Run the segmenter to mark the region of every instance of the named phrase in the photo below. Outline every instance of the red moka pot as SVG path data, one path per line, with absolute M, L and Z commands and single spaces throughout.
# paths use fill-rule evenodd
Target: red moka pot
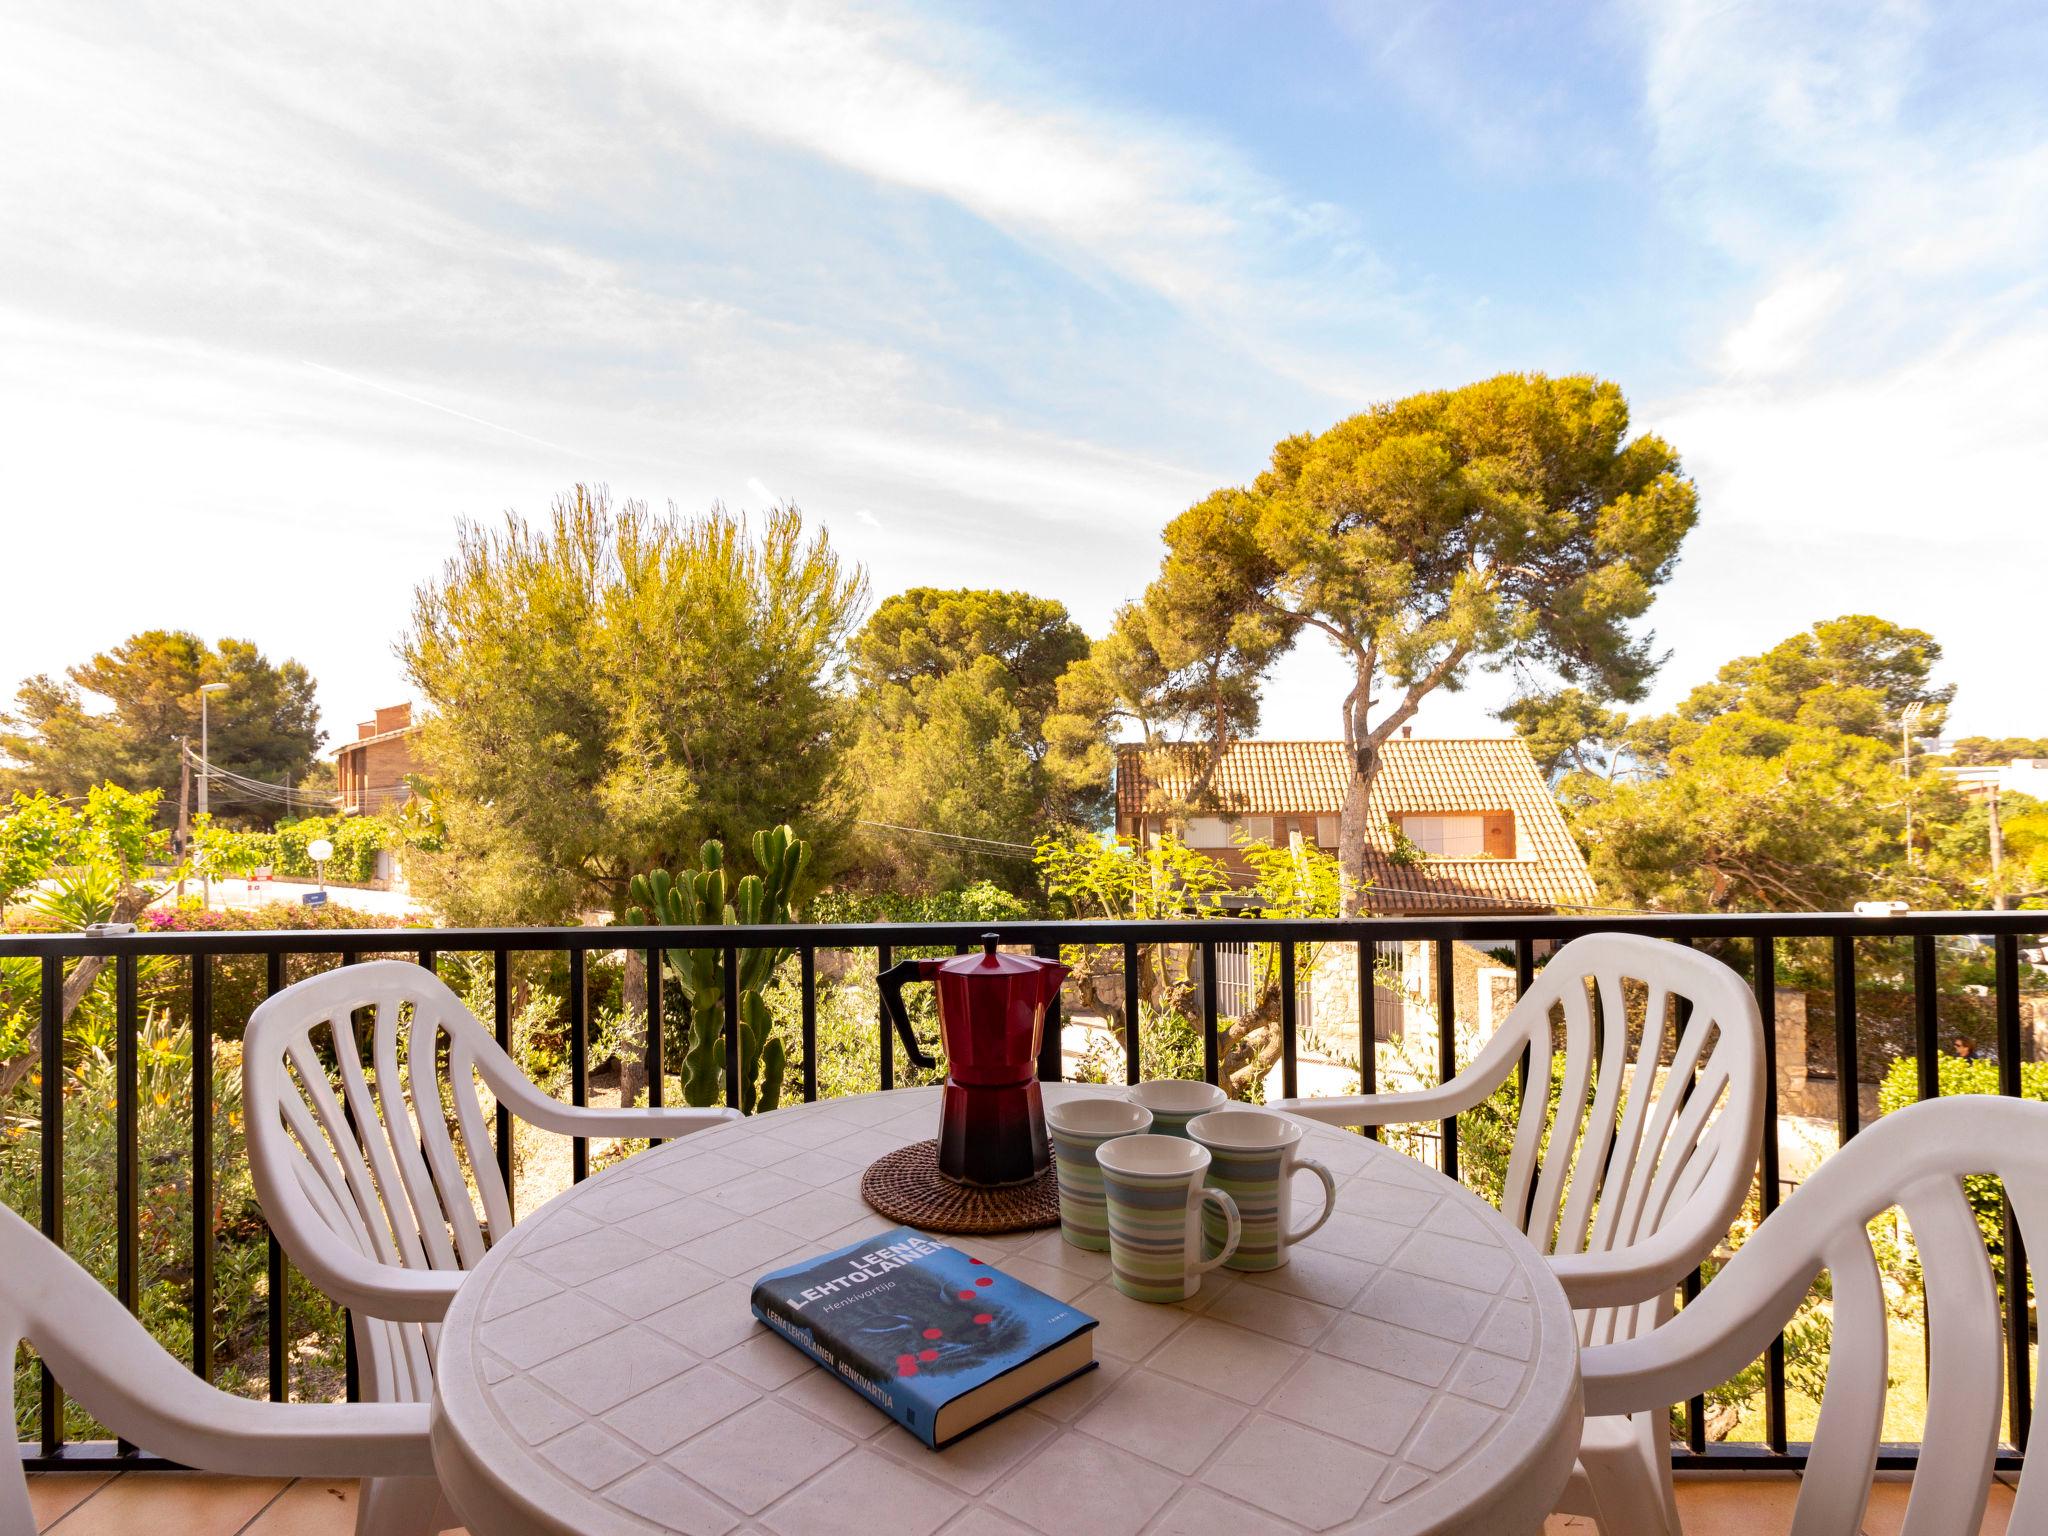
M 911 1060 L 927 1070 L 938 1065 L 915 1040 L 901 991 L 908 982 L 935 981 L 941 1038 L 948 1076 L 943 1091 L 937 1162 L 940 1173 L 960 1184 L 987 1187 L 1025 1183 L 1048 1170 L 1049 1152 L 1036 1066 L 1046 1011 L 1057 997 L 1069 969 L 1058 961 L 997 952 L 998 935 L 984 934 L 980 955 L 904 960 L 877 977 L 883 1002 Z

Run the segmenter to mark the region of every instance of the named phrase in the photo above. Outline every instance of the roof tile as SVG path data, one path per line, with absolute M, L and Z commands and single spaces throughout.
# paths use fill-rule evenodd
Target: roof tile
M 1403 738 L 1386 741 L 1368 793 L 1366 873 L 1377 896 L 1368 903 L 1375 910 L 1403 912 L 1455 912 L 1592 905 L 1599 896 L 1557 805 L 1524 742 L 1517 738 Z M 1128 832 L 1142 816 L 1212 812 L 1277 815 L 1337 815 L 1351 779 L 1348 750 L 1337 741 L 1240 741 L 1231 744 L 1205 781 L 1208 750 L 1199 744 L 1118 747 L 1116 790 L 1119 832 Z M 1512 811 L 1517 827 L 1516 859 L 1430 860 L 1422 864 L 1395 863 L 1389 819 L 1397 814 Z

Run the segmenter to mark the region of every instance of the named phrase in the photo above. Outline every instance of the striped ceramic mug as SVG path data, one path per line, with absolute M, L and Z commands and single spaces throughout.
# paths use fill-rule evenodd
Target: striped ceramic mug
M 1148 1109 L 1153 1117 L 1153 1131 L 1159 1134 L 1186 1136 L 1188 1123 L 1196 1116 L 1216 1109 L 1228 1102 L 1226 1094 L 1214 1084 L 1178 1079 L 1152 1079 L 1131 1086 L 1125 1095 L 1129 1100 Z
M 1068 1243 L 1088 1250 L 1107 1251 L 1110 1246 L 1102 1179 L 1097 1163 L 1097 1150 L 1109 1140 L 1148 1132 L 1153 1118 L 1146 1108 L 1121 1099 L 1077 1096 L 1046 1105 L 1045 1118 L 1055 1152 L 1061 1237 Z
M 1234 1231 L 1242 1224 L 1227 1263 L 1235 1270 L 1273 1270 L 1286 1264 L 1288 1247 L 1323 1226 L 1334 1209 L 1335 1185 L 1324 1164 L 1298 1155 L 1305 1126 L 1289 1117 L 1258 1110 L 1239 1108 L 1207 1113 L 1189 1122 L 1188 1137 L 1209 1152 L 1208 1187 L 1228 1193 L 1236 1205 L 1240 1220 L 1229 1225 Z M 1325 1194 L 1322 1209 L 1307 1225 L 1295 1230 L 1292 1215 L 1293 1174 L 1303 1169 L 1319 1177 Z M 1210 1252 L 1222 1246 L 1227 1235 L 1224 1224 L 1211 1213 L 1205 1217 L 1205 1241 Z
M 1143 1133 L 1104 1143 L 1096 1152 L 1106 1198 L 1113 1283 L 1119 1291 L 1140 1301 L 1167 1303 L 1185 1300 L 1199 1291 L 1201 1274 L 1224 1262 L 1236 1250 L 1241 1220 L 1229 1194 L 1203 1185 L 1211 1160 L 1209 1152 L 1188 1138 Z M 1215 1257 L 1203 1259 L 1203 1211 L 1214 1207 L 1225 1228 Z

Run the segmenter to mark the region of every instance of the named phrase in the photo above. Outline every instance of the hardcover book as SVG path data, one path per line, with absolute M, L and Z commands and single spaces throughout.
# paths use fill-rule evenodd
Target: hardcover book
M 760 1278 L 751 1291 L 755 1316 L 935 1450 L 1092 1368 L 1095 1320 L 970 1255 L 903 1226 Z

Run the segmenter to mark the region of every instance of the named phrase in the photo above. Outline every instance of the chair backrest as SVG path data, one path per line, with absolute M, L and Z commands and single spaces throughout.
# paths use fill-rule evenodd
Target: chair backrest
M 1763 1353 L 1800 1306 L 1823 1268 L 1832 1278 L 1831 1349 L 1823 1401 L 1792 1527 L 1793 1536 L 1849 1536 L 1861 1527 L 1882 1430 L 1888 1386 L 1888 1331 L 1882 1279 L 1867 1224 L 1896 1206 L 1906 1218 L 1918 1250 L 1928 1311 L 1926 1423 L 1903 1532 L 1908 1536 L 1960 1536 L 1977 1532 L 1987 1500 L 2000 1426 L 2005 1367 L 1999 1299 L 1981 1228 L 1964 1191 L 1965 1175 L 1994 1175 L 2002 1181 L 2027 1248 L 2048 1241 L 2048 1104 L 1974 1095 L 1930 1101 L 1887 1114 L 1831 1157 L 1770 1217 L 1696 1299 L 1655 1333 L 1583 1353 L 1588 1413 L 1628 1412 L 1675 1401 L 1732 1376 Z M 2048 1529 L 2048 1476 L 2023 1477 L 2008 1524 L 2013 1532 Z
M 65 1390 L 103 1424 L 152 1453 L 208 1470 L 262 1475 L 351 1476 L 383 1474 L 425 1475 L 432 1471 L 425 1409 L 382 1406 L 273 1404 L 232 1397 L 203 1384 L 162 1349 L 109 1291 L 14 1212 L 0 1206 L 0 1349 L 11 1363 L 21 1340 L 32 1344 Z M 9 1453 L 0 1467 L 0 1532 L 35 1531 L 20 1459 Z
M 1502 1198 L 1502 1209 L 1548 1255 L 1616 1255 L 1658 1236 L 1664 1250 L 1683 1249 L 1688 1270 L 1725 1237 L 1752 1185 L 1762 1131 L 1764 1054 L 1760 1011 L 1742 978 L 1725 965 L 1680 945 L 1630 934 L 1600 933 L 1572 940 L 1555 953 L 1468 1070 L 1475 1078 L 1505 1077 L 1526 1050 L 1530 1065 Z M 1580 1312 L 1583 1343 L 1605 1342 L 1653 1324 L 1671 1310 L 1668 1295 L 1637 1306 L 1592 1308 Z M 1554 1124 L 1550 1113 L 1556 1016 L 1562 1014 L 1563 1047 Z M 1631 1021 L 1641 1032 L 1631 1050 Z
M 270 997 L 253 1012 L 244 1040 L 244 1097 L 252 1177 L 269 1224 L 288 1254 L 318 1280 L 334 1247 L 382 1265 L 444 1270 L 472 1269 L 513 1222 L 508 1193 L 493 1154 L 494 1141 L 475 1081 L 480 1074 L 500 1099 L 519 1103 L 536 1091 L 450 988 L 429 971 L 407 962 L 382 960 L 351 965 L 300 981 Z M 364 1397 L 384 1401 L 426 1401 L 430 1396 L 434 1326 L 355 1316 Z

